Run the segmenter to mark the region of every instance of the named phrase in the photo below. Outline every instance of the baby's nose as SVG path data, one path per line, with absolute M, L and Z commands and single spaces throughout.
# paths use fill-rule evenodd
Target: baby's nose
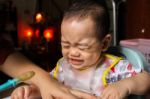
M 76 57 L 80 56 L 80 53 L 78 49 L 73 47 L 71 48 L 70 49 L 70 55 Z

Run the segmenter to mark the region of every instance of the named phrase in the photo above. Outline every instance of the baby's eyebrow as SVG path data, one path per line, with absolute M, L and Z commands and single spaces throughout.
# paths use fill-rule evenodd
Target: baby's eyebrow
M 77 44 L 83 46 L 88 46 L 88 44 L 80 43 Z
M 79 43 L 76 45 L 83 46 L 89 46 L 89 44 L 85 43 Z
M 69 42 L 67 41 L 61 40 L 61 43 L 65 43 L 69 44 Z

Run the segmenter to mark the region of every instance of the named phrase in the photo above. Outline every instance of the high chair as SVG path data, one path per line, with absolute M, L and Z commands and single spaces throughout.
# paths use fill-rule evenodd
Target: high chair
M 121 47 L 110 47 L 107 52 L 108 53 L 118 56 L 120 56 L 126 58 L 131 63 L 135 66 L 139 66 L 143 69 L 147 71 L 150 71 L 150 66 L 148 69 L 148 64 L 144 56 L 141 52 L 137 50 L 132 48 L 125 47 L 119 46 Z M 132 95 L 127 98 L 129 99 L 145 99 L 144 96 L 138 95 Z

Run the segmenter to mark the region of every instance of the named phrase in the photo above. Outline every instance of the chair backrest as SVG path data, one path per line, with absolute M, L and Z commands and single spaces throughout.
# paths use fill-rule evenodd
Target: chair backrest
M 144 69 L 144 70 L 149 71 L 149 68 L 147 67 L 149 67 L 147 62 L 144 56 L 141 52 L 136 49 L 125 47 L 119 46 L 117 47 L 110 47 L 107 52 L 114 55 L 119 56 L 123 56 L 125 58 L 131 63 L 135 66 L 138 66 L 139 68 L 139 66 Z

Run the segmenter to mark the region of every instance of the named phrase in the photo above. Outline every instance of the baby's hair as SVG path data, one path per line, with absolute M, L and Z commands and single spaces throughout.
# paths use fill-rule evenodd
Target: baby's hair
M 83 20 L 85 18 L 89 17 L 94 21 L 95 25 L 96 34 L 99 40 L 102 40 L 105 36 L 108 32 L 109 34 L 109 27 L 110 23 L 109 14 L 106 4 L 105 0 L 98 1 L 94 0 L 74 0 L 77 2 L 75 2 L 71 5 L 69 9 L 68 8 L 64 14 L 64 18 L 62 19 L 66 20 L 64 19 L 74 18 L 78 18 L 79 20 Z

